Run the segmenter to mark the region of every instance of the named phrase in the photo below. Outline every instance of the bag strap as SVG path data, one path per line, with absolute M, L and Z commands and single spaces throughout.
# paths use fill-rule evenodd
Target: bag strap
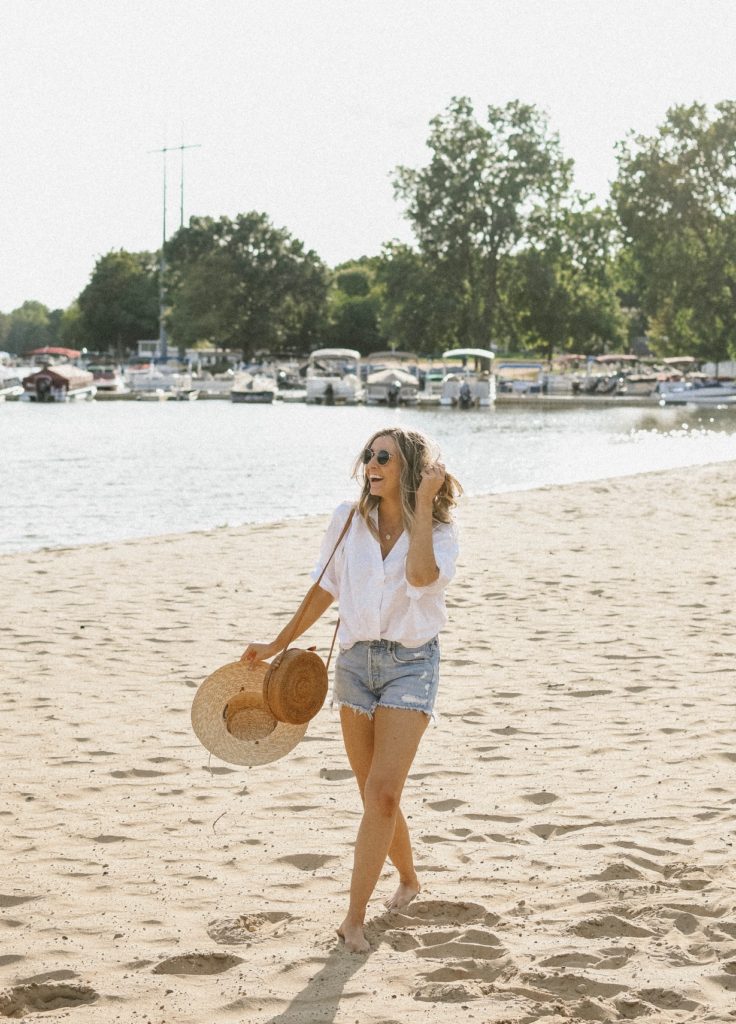
M 304 610 L 309 602 L 308 599 L 318 587 L 331 561 L 349 529 L 356 511 L 355 505 L 351 510 L 330 555 L 325 564 L 317 580 L 312 586 L 309 591 L 302 607 L 302 612 L 295 620 L 291 636 L 284 649 L 281 656 L 286 653 L 295 635 Z M 338 617 L 326 666 L 329 667 L 340 621 Z

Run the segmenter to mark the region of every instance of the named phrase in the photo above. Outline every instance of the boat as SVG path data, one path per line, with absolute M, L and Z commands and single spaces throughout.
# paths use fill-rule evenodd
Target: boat
M 328 405 L 339 404 L 356 404 L 362 400 L 363 390 L 359 375 L 360 353 L 356 350 L 344 348 L 323 348 L 310 353 L 306 369 L 306 394 L 305 399 L 307 403 Z
M 658 390 L 658 400 L 660 406 L 693 404 L 709 406 L 728 405 L 736 405 L 736 382 L 702 381 L 659 382 Z
M 29 374 L 33 372 L 34 368 L 26 366 L 22 367 L 9 366 L 0 364 L 0 401 L 13 400 L 21 398 L 24 394 L 23 381 Z
M 377 405 L 382 404 L 392 407 L 400 405 L 415 405 L 418 399 L 419 382 L 416 376 L 398 367 L 387 367 L 369 374 L 366 379 L 364 398 L 366 405 Z
M 504 395 L 525 396 L 535 394 L 542 394 L 545 375 L 543 363 L 536 361 L 515 360 L 501 363 L 496 367 L 496 374 L 498 382 L 498 393 Z
M 92 373 L 71 364 L 46 365 L 25 378 L 23 384 L 24 393 L 21 399 L 39 403 L 76 401 L 93 399 L 97 391 Z
M 495 355 L 491 350 L 471 348 L 459 348 L 443 352 L 443 361 L 461 360 L 461 367 L 449 369 L 443 378 L 440 396 L 440 405 L 465 409 L 483 407 L 489 407 L 494 403 L 496 395 L 495 378 L 492 372 L 492 366 Z M 469 364 L 472 359 L 472 370 Z
M 198 397 L 199 391 L 193 386 L 191 374 L 179 372 L 164 364 L 158 365 L 152 362 L 148 364 L 129 366 L 126 371 L 127 382 L 136 399 L 152 401 L 174 399 L 191 401 Z
M 270 404 L 274 401 L 276 390 L 275 382 L 270 378 L 260 374 L 253 374 L 247 371 L 236 373 L 230 392 L 230 399 L 232 403 Z
M 93 374 L 93 378 L 98 394 L 104 393 L 109 394 L 127 394 L 129 390 L 120 367 L 114 364 L 88 364 L 86 369 Z

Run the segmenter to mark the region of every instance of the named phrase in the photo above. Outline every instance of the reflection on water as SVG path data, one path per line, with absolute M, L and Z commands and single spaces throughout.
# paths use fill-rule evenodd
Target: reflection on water
M 679 467 L 736 458 L 736 410 L 562 404 L 551 408 L 517 404 L 480 411 L 320 407 L 295 404 L 264 406 L 205 401 L 193 403 L 86 403 L 66 405 L 0 404 L 3 491 L 0 500 L 0 551 L 75 544 L 273 520 L 298 515 L 327 512 L 340 500 L 355 495 L 358 487 L 349 477 L 354 458 L 371 432 L 394 421 L 423 430 L 439 440 L 446 461 L 471 495 Z

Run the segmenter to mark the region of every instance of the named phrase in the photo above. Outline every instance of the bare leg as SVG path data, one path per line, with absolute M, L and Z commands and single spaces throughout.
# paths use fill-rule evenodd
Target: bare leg
M 349 762 L 355 774 L 361 797 L 364 803 L 365 785 L 373 758 L 374 740 L 374 724 L 373 719 L 344 707 L 340 711 L 344 742 Z M 419 892 L 421 888 L 415 869 L 409 830 L 401 809 L 399 807 L 394 833 L 388 853 L 389 858 L 399 873 L 399 885 L 394 895 L 384 902 L 389 909 L 397 909 L 408 904 Z
M 422 712 L 387 708 L 377 708 L 373 724 L 373 754 L 363 791 L 364 811 L 356 842 L 348 913 L 337 932 L 344 938 L 346 947 L 352 952 L 367 952 L 369 948 L 363 932 L 364 920 L 368 901 L 373 892 L 395 834 L 401 793 L 419 743 L 427 725 L 427 717 Z M 404 840 L 400 831 L 398 843 L 408 842 L 408 829 Z

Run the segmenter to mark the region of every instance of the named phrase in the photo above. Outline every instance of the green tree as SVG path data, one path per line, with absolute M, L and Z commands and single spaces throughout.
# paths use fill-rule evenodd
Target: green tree
M 182 347 L 207 339 L 220 346 L 242 351 L 245 358 L 260 350 L 278 351 L 285 349 L 305 351 L 319 343 L 325 326 L 327 270 L 317 255 L 283 229 L 274 228 L 264 213 L 251 212 L 232 219 L 194 218 L 166 244 L 167 271 L 166 292 L 170 307 L 168 321 L 174 342 Z
M 477 118 L 469 98 L 453 98 L 446 111 L 432 120 L 428 144 L 432 156 L 425 168 L 398 168 L 395 175 L 395 194 L 406 203 L 406 213 L 416 236 L 423 265 L 453 310 L 457 341 L 487 348 L 494 338 L 503 337 L 516 341 L 514 318 L 504 302 L 501 279 L 503 264 L 522 248 L 544 243 L 571 191 L 572 162 L 563 157 L 558 136 L 550 131 L 544 115 L 534 107 L 514 101 L 504 107 L 488 106 L 483 122 Z
M 407 245 L 394 242 L 384 247 L 377 270 L 382 305 L 381 322 L 384 334 L 393 347 L 426 355 L 438 355 L 446 348 L 456 347 L 465 340 L 460 335 L 457 297 L 431 261 Z
M 505 285 L 510 307 L 515 310 L 525 347 L 537 350 L 551 359 L 555 351 L 592 353 L 626 346 L 626 323 L 617 293 L 616 231 L 612 211 L 577 203 L 562 212 L 543 247 L 529 247 L 507 263 Z
M 361 257 L 357 260 L 342 264 L 334 269 L 327 299 L 328 328 L 325 337 L 334 346 L 355 348 L 364 355 L 384 347 L 386 342 L 381 329 L 381 296 L 376 277 L 376 267 L 378 262 L 376 258 Z
M 736 354 L 736 101 L 717 103 L 713 117 L 703 103 L 672 107 L 654 136 L 634 135 L 617 145 L 618 173 L 612 192 L 628 253 L 629 288 L 637 294 L 649 324 L 649 334 L 657 351 L 663 354 L 689 354 L 698 358 L 719 361 Z
M 89 282 L 77 299 L 78 317 L 74 310 L 69 312 L 68 321 L 75 321 L 74 330 L 80 343 L 95 351 L 108 351 L 120 358 L 135 348 L 137 340 L 157 337 L 159 312 L 158 279 L 155 255 L 145 252 L 135 253 L 119 250 L 110 252 L 97 260 Z
M 6 338 L 5 343 L 9 352 L 16 354 L 21 354 L 29 352 L 34 349 L 54 344 L 55 339 L 51 324 L 49 310 L 43 303 L 33 300 L 28 300 L 9 314 Z

